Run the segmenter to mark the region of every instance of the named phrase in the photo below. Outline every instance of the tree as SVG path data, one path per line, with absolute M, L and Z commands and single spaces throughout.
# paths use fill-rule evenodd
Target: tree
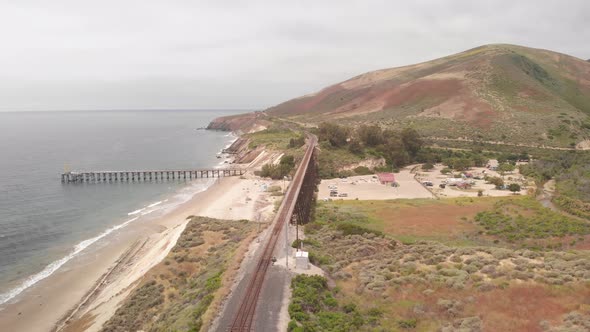
M 508 163 L 504 163 L 499 165 L 498 170 L 501 174 L 508 172 L 511 172 L 515 170 L 515 165 Z
M 300 136 L 297 138 L 291 138 L 289 142 L 289 148 L 298 148 L 304 145 L 305 144 L 305 140 L 304 136 Z
M 363 149 L 361 145 L 358 141 L 359 140 L 354 140 L 352 141 L 351 141 L 348 147 L 349 151 L 354 154 L 360 155 L 363 154 Z
M 280 160 L 279 165 L 265 164 L 262 168 L 260 174 L 261 177 L 269 177 L 273 179 L 281 179 L 287 175 L 291 172 L 295 165 L 295 158 L 291 155 L 283 155 Z
M 426 163 L 421 166 L 422 170 L 432 170 L 434 167 L 434 165 L 430 163 Z
M 319 132 L 319 141 L 327 141 L 334 147 L 341 147 L 346 145 L 349 133 L 349 129 L 350 128 L 331 123 L 323 122 L 318 126 Z
M 418 152 L 424 144 L 418 132 L 411 128 L 404 128 L 401 133 L 401 139 L 405 148 L 409 154 L 414 158 Z
M 509 190 L 514 193 L 519 192 L 521 190 L 521 186 L 519 184 L 515 183 L 511 183 L 508 187 Z
M 451 157 L 453 158 L 448 158 L 444 160 L 444 164 L 457 171 L 462 171 L 466 170 L 472 166 L 472 160 L 471 160 L 467 158 L 463 158 Z
M 366 125 L 362 125 L 357 128 L 356 132 L 359 138 L 364 145 L 368 147 L 374 147 L 384 143 L 383 130 L 377 125 L 372 125 L 370 126 Z
M 478 155 L 473 156 L 472 160 L 475 167 L 484 167 L 486 164 L 488 159 L 478 154 Z
M 280 160 L 280 165 L 284 165 L 289 167 L 292 168 L 295 166 L 295 161 L 294 156 L 290 155 L 283 155 Z
M 498 177 L 493 177 L 488 179 L 488 182 L 494 185 L 495 185 L 496 188 L 500 188 L 503 187 L 504 183 L 504 180 L 502 178 Z
M 410 157 L 404 146 L 403 142 L 400 139 L 392 138 L 388 140 L 388 141 L 385 147 L 386 158 L 389 163 L 395 167 L 398 167 L 406 165 L 410 161 Z

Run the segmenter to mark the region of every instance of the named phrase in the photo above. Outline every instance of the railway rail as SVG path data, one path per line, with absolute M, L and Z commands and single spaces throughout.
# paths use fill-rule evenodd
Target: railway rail
M 267 271 L 272 262 L 273 253 L 281 232 L 285 225 L 291 218 L 310 162 L 313 162 L 312 156 L 317 143 L 317 138 L 312 135 L 308 135 L 308 145 L 305 154 L 287 191 L 277 214 L 272 232 L 257 263 L 256 268 L 248 284 L 246 292 L 240 303 L 238 311 L 234 318 L 228 331 L 237 332 L 251 331 L 254 323 L 254 318 L 258 301 L 264 282 Z

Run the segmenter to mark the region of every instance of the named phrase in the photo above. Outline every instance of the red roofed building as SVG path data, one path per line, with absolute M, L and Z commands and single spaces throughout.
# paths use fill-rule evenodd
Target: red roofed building
M 386 185 L 391 184 L 395 182 L 395 178 L 393 173 L 381 173 L 377 174 L 379 180 L 381 184 L 385 184 Z

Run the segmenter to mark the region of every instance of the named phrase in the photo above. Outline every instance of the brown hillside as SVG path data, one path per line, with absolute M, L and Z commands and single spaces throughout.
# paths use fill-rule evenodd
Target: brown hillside
M 574 57 L 550 51 L 511 45 L 487 45 L 439 59 L 415 65 L 369 72 L 326 88 L 316 93 L 291 100 L 270 108 L 266 112 L 272 116 L 286 117 L 303 122 L 317 122 L 329 120 L 356 122 L 377 122 L 384 126 L 410 124 L 429 136 L 462 137 L 476 137 L 492 140 L 514 140 L 542 145 L 569 146 L 590 138 L 590 63 Z

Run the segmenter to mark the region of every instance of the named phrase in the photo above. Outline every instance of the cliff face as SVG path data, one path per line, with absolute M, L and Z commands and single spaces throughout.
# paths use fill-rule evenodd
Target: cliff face
M 266 116 L 263 112 L 253 112 L 252 113 L 248 113 L 236 115 L 220 117 L 213 120 L 207 127 L 207 129 L 216 130 L 239 132 L 243 132 L 244 133 L 252 131 L 257 130 L 258 127 L 264 127 L 267 121 L 265 120 Z

